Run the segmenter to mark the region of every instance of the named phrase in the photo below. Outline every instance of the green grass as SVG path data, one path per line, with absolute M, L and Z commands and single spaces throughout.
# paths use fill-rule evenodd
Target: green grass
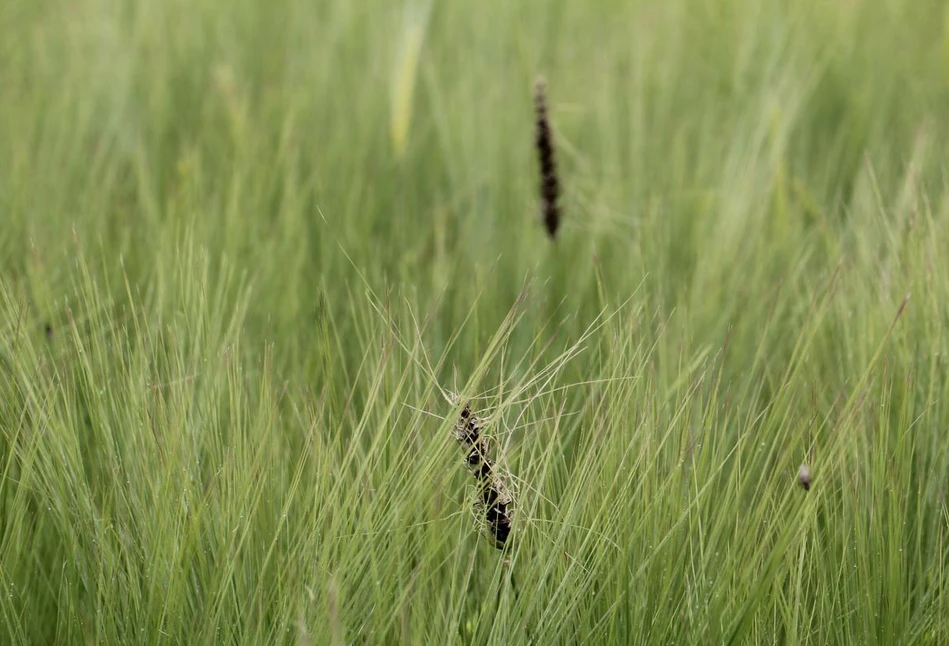
M 949 641 L 949 187 L 949 42 L 944 1 L 719 0 L 403 2 L 260 0 L 7 0 L 0 3 L 0 643 L 299 643 L 940 644 Z M 461 393 L 483 416 L 518 494 L 514 534 L 502 554 L 480 532 L 471 506 L 474 484 L 451 432 L 459 407 L 445 401 L 442 388 Z M 548 79 L 566 219 L 555 244 L 539 225 L 531 85 L 539 73 Z M 808 493 L 795 480 L 802 462 L 814 476 Z

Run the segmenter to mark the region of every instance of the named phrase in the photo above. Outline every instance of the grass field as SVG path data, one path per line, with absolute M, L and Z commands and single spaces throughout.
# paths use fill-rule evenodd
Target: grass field
M 537 0 L 458 2 L 251 0 L 3 0 L 0 4 L 0 644 L 246 644 L 949 644 L 949 243 L 949 15 L 944 0 Z M 514 500 L 511 537 L 500 551 L 479 528 L 478 489 L 453 430 L 465 401 L 479 418 Z M 532 92 L 539 75 L 547 80 L 565 218 L 554 242 L 541 225 Z M 797 481 L 802 463 L 811 471 L 809 491 Z

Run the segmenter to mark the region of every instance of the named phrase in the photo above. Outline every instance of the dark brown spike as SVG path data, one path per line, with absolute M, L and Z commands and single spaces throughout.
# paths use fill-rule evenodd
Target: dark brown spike
M 472 446 L 478 442 L 480 438 L 481 424 L 479 418 L 472 413 L 467 403 L 460 413 L 460 417 L 455 426 L 455 434 L 457 439 L 465 445 Z
M 552 130 L 549 121 L 547 98 L 547 87 L 544 78 L 539 78 L 535 85 L 536 136 L 535 141 L 538 157 L 541 177 L 540 188 L 542 221 L 551 239 L 555 239 L 560 225 L 561 213 L 559 202 L 560 187 L 557 172 Z
M 511 517 L 508 510 L 510 504 L 502 500 L 498 500 L 487 507 L 486 516 L 486 522 L 491 533 L 495 540 L 496 547 L 501 550 L 506 544 L 512 528 L 512 524 Z
M 470 408 L 466 403 L 455 425 L 455 434 L 457 441 L 468 447 L 465 462 L 479 484 L 479 497 L 476 502 L 477 506 L 484 514 L 484 526 L 491 535 L 497 548 L 502 550 L 507 543 L 512 527 L 511 512 L 513 508 L 513 498 L 507 490 L 502 476 L 498 474 L 495 463 L 488 455 L 490 446 L 487 438 L 482 436 L 482 424 L 480 419 Z
M 490 463 L 490 460 L 486 457 L 487 453 L 487 444 L 482 440 L 471 446 L 466 458 L 466 461 L 469 467 L 476 470 L 483 464 Z

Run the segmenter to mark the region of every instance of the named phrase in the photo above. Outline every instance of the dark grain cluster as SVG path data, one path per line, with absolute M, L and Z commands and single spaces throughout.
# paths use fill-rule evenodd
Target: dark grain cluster
M 495 462 L 489 456 L 489 440 L 482 434 L 483 428 L 481 419 L 471 411 L 470 407 L 466 403 L 455 426 L 456 437 L 467 449 L 466 464 L 478 482 L 477 506 L 484 517 L 486 528 L 498 549 L 502 549 L 507 543 L 512 527 L 513 496 L 509 492 Z
M 554 239 L 560 226 L 561 214 L 559 202 L 560 187 L 557 172 L 553 138 L 548 112 L 546 82 L 542 79 L 538 79 L 535 88 L 536 135 L 535 140 L 541 177 L 540 189 L 542 222 L 550 237 Z

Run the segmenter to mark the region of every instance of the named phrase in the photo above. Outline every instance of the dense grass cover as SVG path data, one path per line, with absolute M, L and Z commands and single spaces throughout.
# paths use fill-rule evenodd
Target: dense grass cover
M 0 643 L 202 644 L 207 643 L 630 643 L 937 644 L 949 642 L 949 192 L 946 180 L 949 55 L 943 0 L 726 0 L 387 2 L 276 0 L 5 0 L 0 3 Z M 484 534 L 455 424 L 466 401 L 478 415 L 515 501 L 511 536 L 500 552 Z M 532 87 L 546 76 L 564 220 L 553 241 L 541 225 Z M 809 492 L 797 483 L 801 464 L 810 470 Z

